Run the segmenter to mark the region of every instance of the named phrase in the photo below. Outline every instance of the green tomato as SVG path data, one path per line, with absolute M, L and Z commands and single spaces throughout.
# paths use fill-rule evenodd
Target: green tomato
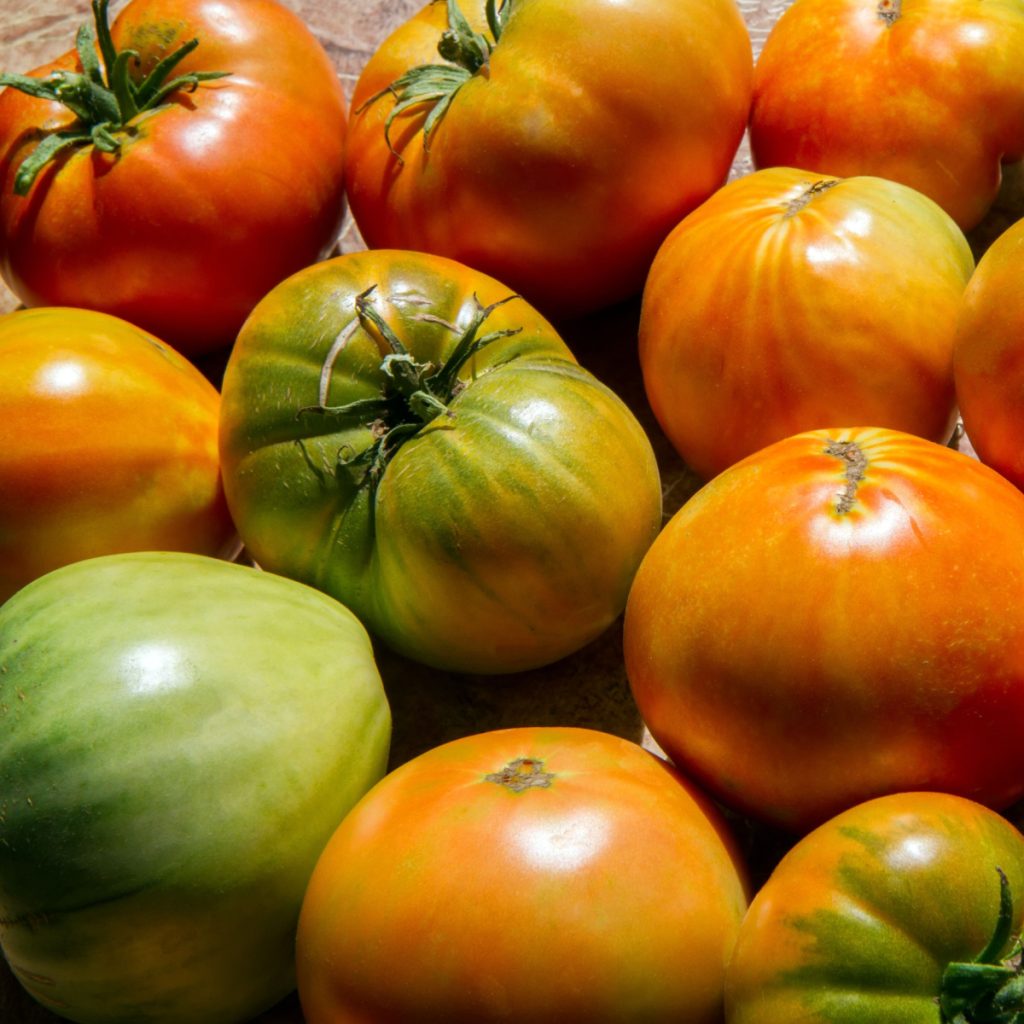
M 303 892 L 321 849 L 349 808 L 385 772 L 391 717 L 366 633 L 348 610 L 311 588 L 252 569 L 191 554 L 146 553 L 101 557 L 61 568 L 27 586 L 0 609 L 0 942 L 15 975 L 33 996 L 59 1015 L 90 1024 L 221 1024 L 249 1019 L 292 989 L 294 933 Z
M 221 460 L 229 506 L 243 541 L 262 567 L 319 587 L 350 606 L 369 629 L 402 654 L 437 667 L 469 672 L 508 672 L 530 669 L 567 655 L 602 633 L 622 611 L 635 570 L 661 525 L 661 488 L 653 450 L 640 424 L 617 395 L 580 367 L 548 321 L 501 283 L 449 259 L 397 250 L 350 254 L 306 269 L 278 286 L 254 310 L 236 343 L 225 374 L 221 418 Z

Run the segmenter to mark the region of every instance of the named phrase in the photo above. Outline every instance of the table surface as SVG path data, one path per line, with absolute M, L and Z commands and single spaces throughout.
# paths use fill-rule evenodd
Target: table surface
M 464 734 L 514 725 L 567 724 L 593 727 L 650 744 L 630 695 L 621 657 L 621 631 L 618 624 L 583 651 L 551 667 L 500 679 L 457 676 L 424 669 L 381 651 L 380 666 L 391 700 L 395 725 L 392 764 L 398 764 L 425 749 Z M 638 303 L 634 301 L 570 324 L 559 325 L 582 364 L 611 385 L 632 408 L 650 436 L 660 464 L 665 492 L 665 516 L 670 516 L 699 485 L 662 435 L 647 406 L 636 354 Z M 349 96 L 365 60 L 385 36 L 419 8 L 423 0 L 285 0 L 312 28 L 335 63 Z M 89 17 L 89 0 L 0 0 L 0 70 L 26 71 L 70 49 L 77 26 Z M 1024 213 L 1024 175 L 1010 175 L 996 209 L 970 237 L 977 255 L 1009 224 Z M 58 1020 L 26 998 L 0 961 L 0 1020 L 5 1024 L 53 1024 Z M 739 0 L 757 53 L 771 26 L 790 0 Z M 743 821 L 735 821 L 742 844 L 755 851 L 765 871 L 786 845 L 786 839 Z M 299 1024 L 303 1019 L 294 996 L 258 1019 L 260 1024 Z M 347 222 L 340 243 L 344 251 L 362 247 L 355 226 Z M 751 170 L 748 149 L 742 145 L 733 168 L 734 177 Z M 0 313 L 15 308 L 16 300 L 0 282 Z M 115 0 L 111 8 L 116 12 L 124 4 Z

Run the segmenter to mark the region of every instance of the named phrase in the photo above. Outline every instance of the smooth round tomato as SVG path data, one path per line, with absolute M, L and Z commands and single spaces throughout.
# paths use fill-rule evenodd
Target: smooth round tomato
M 214 554 L 226 549 L 234 533 L 221 486 L 218 448 L 219 394 L 191 363 L 156 338 L 122 320 L 97 312 L 60 308 L 17 311 L 0 318 L 0 558 L 0 601 L 37 576 L 67 563 L 100 554 L 152 549 Z
M 294 985 L 294 935 L 302 896 L 318 856 L 345 813 L 385 773 L 391 718 L 366 632 L 346 609 L 312 588 L 240 565 L 183 553 L 110 555 L 64 567 L 27 586 L 0 610 L 0 917 L 0 943 L 13 971 L 32 996 L 62 1016 L 89 1024 L 229 1024 L 246 1021 L 284 996 Z
M 971 442 L 979 458 L 1024 490 L 1024 300 L 1020 285 L 1024 275 L 1024 221 L 1020 221 L 998 237 L 981 259 L 965 293 L 960 313 L 954 351 L 954 378 L 961 415 Z
M 40 173 L 25 195 L 15 193 L 17 170 L 37 146 L 85 123 L 62 104 L 7 88 L 0 98 L 0 273 L 26 305 L 62 305 L 98 309 L 141 325 L 188 355 L 229 344 L 256 301 L 281 279 L 326 254 L 335 241 L 344 208 L 342 172 L 345 100 L 337 74 L 323 48 L 296 15 L 274 0 L 131 0 L 111 27 L 112 47 L 139 55 L 127 62 L 129 89 L 138 92 L 158 62 L 195 38 L 199 44 L 170 71 L 166 85 L 185 75 L 183 82 L 153 108 L 120 121 L 63 152 Z M 83 54 L 73 51 L 31 73 L 40 82 L 52 73 L 77 74 L 64 89 L 82 88 Z M 187 76 L 226 71 L 227 77 L 192 82 Z
M 998 195 L 1002 164 L 1024 159 L 1024 7 L 1016 0 L 796 0 L 774 24 L 756 64 L 749 137 L 755 166 L 795 166 L 832 176 L 875 175 L 909 185 L 937 201 L 965 231 L 978 224 Z
M 729 184 L 681 222 L 660 248 L 645 286 L 640 326 L 640 357 L 647 397 L 664 431 L 686 463 L 705 479 L 772 442 L 805 430 L 867 423 L 908 431 L 939 442 L 948 438 L 956 415 L 951 357 L 961 296 L 975 266 L 969 245 L 955 223 L 930 199 L 904 186 L 877 178 L 826 179 L 791 167 L 759 171 Z
M 387 38 L 368 62 L 355 88 L 347 140 L 346 186 L 353 215 L 368 245 L 434 252 L 467 263 L 509 284 L 550 316 L 599 308 L 638 292 L 658 244 L 679 219 L 724 182 L 746 125 L 753 63 L 749 36 L 734 0 L 474 0 L 463 7 L 468 24 L 452 39 L 453 4 L 431 3 Z M 414 91 L 388 87 L 414 69 L 434 65 Z M 437 81 L 450 99 L 425 98 L 422 91 Z
M 297 939 L 298 987 L 308 1024 L 412 1024 L 431 1021 L 471 1024 L 514 1020 L 550 1024 L 681 1020 L 693 1024 L 721 1021 L 724 967 L 746 906 L 743 874 L 721 821 L 708 802 L 663 762 L 633 743 L 594 730 L 521 728 L 468 736 L 427 752 L 393 772 L 366 795 L 337 830 L 318 862 L 303 903 Z
M 508 672 L 534 667 L 567 655 L 601 633 L 622 611 L 635 569 L 661 525 L 661 492 L 657 465 L 646 434 L 622 400 L 579 365 L 549 323 L 505 285 L 457 263 L 430 255 L 385 250 L 350 254 L 304 270 L 273 290 L 252 313 L 231 353 L 223 384 L 221 450 L 227 499 L 243 541 L 261 566 L 322 588 L 353 609 L 370 630 L 399 652 L 436 666 L 471 672 Z
M 1024 838 L 1007 820 L 974 802 L 942 793 L 917 792 L 896 794 L 863 803 L 828 821 L 798 843 L 784 858 L 756 896 L 745 919 L 726 976 L 727 1024 L 938 1024 L 1011 1021 L 1024 1009 L 1021 993 L 1004 993 L 1004 1017 L 992 1015 L 991 996 L 1015 978 L 1019 989 L 1019 965 L 1001 963 L 1012 956 L 1024 917 Z
M 685 504 L 660 534 L 637 573 L 625 616 L 625 664 L 637 704 L 655 739 L 677 764 L 724 800 L 751 815 L 800 832 L 860 801 L 899 790 L 936 788 L 999 808 L 1024 795 L 1024 547 L 1024 496 L 995 472 L 963 454 L 908 434 L 873 427 L 809 432 L 773 444 L 723 472 Z

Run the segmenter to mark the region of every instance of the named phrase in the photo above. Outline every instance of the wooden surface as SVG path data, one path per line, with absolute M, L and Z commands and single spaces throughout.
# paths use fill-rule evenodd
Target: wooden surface
M 643 726 L 629 693 L 621 658 L 621 632 L 618 623 L 600 639 L 576 655 L 546 669 L 499 679 L 464 677 L 429 671 L 382 652 L 380 662 L 395 716 L 394 764 L 438 743 L 471 732 L 518 724 L 573 724 L 595 727 L 640 741 L 644 737 Z M 664 481 L 667 518 L 698 486 L 656 426 L 645 399 L 636 355 L 637 301 L 574 323 L 559 325 L 581 362 L 609 384 L 632 406 L 654 443 Z M 420 0 L 285 0 L 311 26 L 331 56 L 349 95 L 364 61 L 384 36 L 420 6 Z M 26 71 L 72 47 L 77 26 L 88 16 L 89 0 L 0 0 L 0 70 Z M 0 1024 L 52 1024 L 56 1019 L 27 999 L 0 965 Z M 972 236 L 977 253 L 1024 210 L 1024 185 L 1019 175 L 1013 175 L 996 210 Z M 756 49 L 788 0 L 740 0 Z M 742 843 L 757 852 L 760 864 L 768 866 L 786 841 L 744 822 L 735 822 Z M 259 1019 L 261 1024 L 297 1024 L 303 1020 L 294 997 Z M 360 248 L 359 236 L 350 223 L 343 233 L 342 248 Z M 733 174 L 739 175 L 751 169 L 745 145 L 738 155 Z M 0 311 L 12 309 L 17 303 L 0 283 Z

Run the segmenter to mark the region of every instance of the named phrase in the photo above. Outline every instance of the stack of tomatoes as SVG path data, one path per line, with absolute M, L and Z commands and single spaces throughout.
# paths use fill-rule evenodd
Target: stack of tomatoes
M 1012 822 L 1024 791 L 1024 230 L 1009 189 L 1024 157 L 1024 9 L 1020 0 L 794 0 L 756 56 L 735 0 L 433 0 L 378 43 L 349 94 L 299 0 L 93 0 L 70 51 L 30 74 L 0 74 L 0 273 L 23 306 L 0 324 L 0 948 L 31 1002 L 0 985 L 0 1017 L 22 1024 L 62 1017 L 88 1024 L 327 1024 L 684 1022 L 688 1024 L 1013 1024 L 1024 1019 L 1024 838 Z M 616 721 L 594 706 L 611 678 Z M 361 240 L 337 255 L 345 218 Z

